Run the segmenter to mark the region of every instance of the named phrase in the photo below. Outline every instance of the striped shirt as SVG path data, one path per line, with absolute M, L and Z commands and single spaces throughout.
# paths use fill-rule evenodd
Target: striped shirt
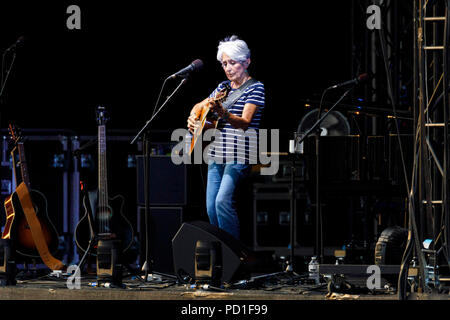
M 265 91 L 263 83 L 257 81 L 246 88 L 244 92 L 241 96 L 233 105 L 228 108 L 229 112 L 241 118 L 245 104 L 249 103 L 257 105 L 258 107 L 247 129 L 246 130 L 233 128 L 231 124 L 221 119 L 218 120 L 217 128 L 221 134 L 218 138 L 216 134 L 214 141 L 209 145 L 208 156 L 209 160 L 213 160 L 219 163 L 233 162 L 251 164 L 256 164 L 258 159 L 258 134 L 261 118 L 265 103 Z M 214 97 L 218 91 L 224 88 L 226 84 L 230 84 L 230 81 L 224 81 L 211 93 L 210 97 Z M 236 89 L 231 89 L 229 95 L 233 93 Z

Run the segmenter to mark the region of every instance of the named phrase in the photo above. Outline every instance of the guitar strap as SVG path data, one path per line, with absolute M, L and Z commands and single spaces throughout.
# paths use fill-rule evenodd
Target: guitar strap
M 37 217 L 30 195 L 28 188 L 24 182 L 23 182 L 15 189 L 19 199 L 28 224 L 30 226 L 32 237 L 35 243 L 37 249 L 44 263 L 52 270 L 61 270 L 64 268 L 64 264 L 59 260 L 53 257 L 49 251 L 48 247 L 43 234 L 41 225 Z
M 251 78 L 243 84 L 237 89 L 227 97 L 227 98 L 222 104 L 223 107 L 228 110 L 242 95 L 247 88 L 252 84 L 257 82 L 258 81 L 253 78 Z

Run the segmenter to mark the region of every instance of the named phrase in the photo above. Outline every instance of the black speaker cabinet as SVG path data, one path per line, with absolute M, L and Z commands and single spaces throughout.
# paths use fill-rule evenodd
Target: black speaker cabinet
M 205 192 L 202 181 L 201 166 L 190 164 L 183 164 L 177 165 L 173 163 L 170 156 L 160 155 L 151 155 L 149 158 L 149 189 L 148 193 L 149 199 L 149 204 L 153 206 L 173 206 L 196 205 L 200 203 L 201 197 Z M 137 200 L 139 205 L 145 206 L 144 175 L 144 156 L 136 156 L 137 162 Z
M 359 136 L 321 136 L 319 143 L 320 148 L 319 153 L 319 159 L 320 177 L 322 181 L 340 181 L 357 180 L 360 169 L 359 165 L 360 149 L 360 140 Z M 307 168 L 309 179 L 314 179 L 316 176 L 316 162 L 315 158 L 316 148 L 316 138 L 311 136 L 305 140 L 304 152 L 306 156 L 307 162 L 306 168 Z
M 399 140 L 398 135 L 390 134 L 388 138 L 388 143 L 389 175 L 389 180 L 391 180 L 393 185 L 404 185 L 405 181 L 403 170 L 403 167 L 401 159 L 400 147 L 398 141 Z M 412 172 L 414 156 L 414 134 L 400 134 L 400 140 L 402 144 L 402 149 L 404 153 L 404 156 L 406 168 L 406 172 L 408 176 L 408 180 L 410 181 Z
M 148 234 L 145 233 L 145 207 L 139 207 L 140 221 L 140 236 L 141 248 L 140 261 L 142 265 L 146 259 L 146 237 L 148 236 L 149 261 L 153 261 L 151 268 L 155 271 L 170 273 L 174 272 L 173 265 L 172 239 L 180 228 L 183 218 L 183 207 L 150 207 L 148 219 Z
M 229 283 L 239 280 L 248 279 L 250 275 L 250 262 L 254 256 L 252 252 L 232 236 L 226 232 L 208 223 L 201 221 L 195 221 L 183 224 L 176 234 L 172 241 L 174 266 L 175 273 L 181 282 L 188 282 L 192 279 L 195 279 L 195 250 L 197 241 L 201 241 L 220 242 L 222 258 L 221 256 L 222 265 L 221 282 Z

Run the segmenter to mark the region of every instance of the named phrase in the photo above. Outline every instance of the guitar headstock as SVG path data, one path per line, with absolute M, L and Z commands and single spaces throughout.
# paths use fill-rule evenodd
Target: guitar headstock
M 11 137 L 11 139 L 16 145 L 22 141 L 21 129 L 13 124 L 9 124 L 9 133 Z
M 106 123 L 109 119 L 109 118 L 105 109 L 105 107 L 99 106 L 98 105 L 96 112 L 97 122 L 99 126 L 100 126 L 106 125 Z
M 231 86 L 227 83 L 226 83 L 224 88 L 223 88 L 218 92 L 216 94 L 214 98 L 214 101 L 220 103 L 224 101 L 228 95 L 231 89 Z

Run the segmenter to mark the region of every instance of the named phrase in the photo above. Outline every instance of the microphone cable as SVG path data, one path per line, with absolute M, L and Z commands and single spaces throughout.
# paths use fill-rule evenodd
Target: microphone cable
M 164 88 L 166 83 L 169 78 L 166 78 L 163 83 L 160 90 L 159 94 L 157 98 L 157 100 L 154 107 L 151 118 L 153 118 L 156 112 L 157 108 L 159 102 Z

